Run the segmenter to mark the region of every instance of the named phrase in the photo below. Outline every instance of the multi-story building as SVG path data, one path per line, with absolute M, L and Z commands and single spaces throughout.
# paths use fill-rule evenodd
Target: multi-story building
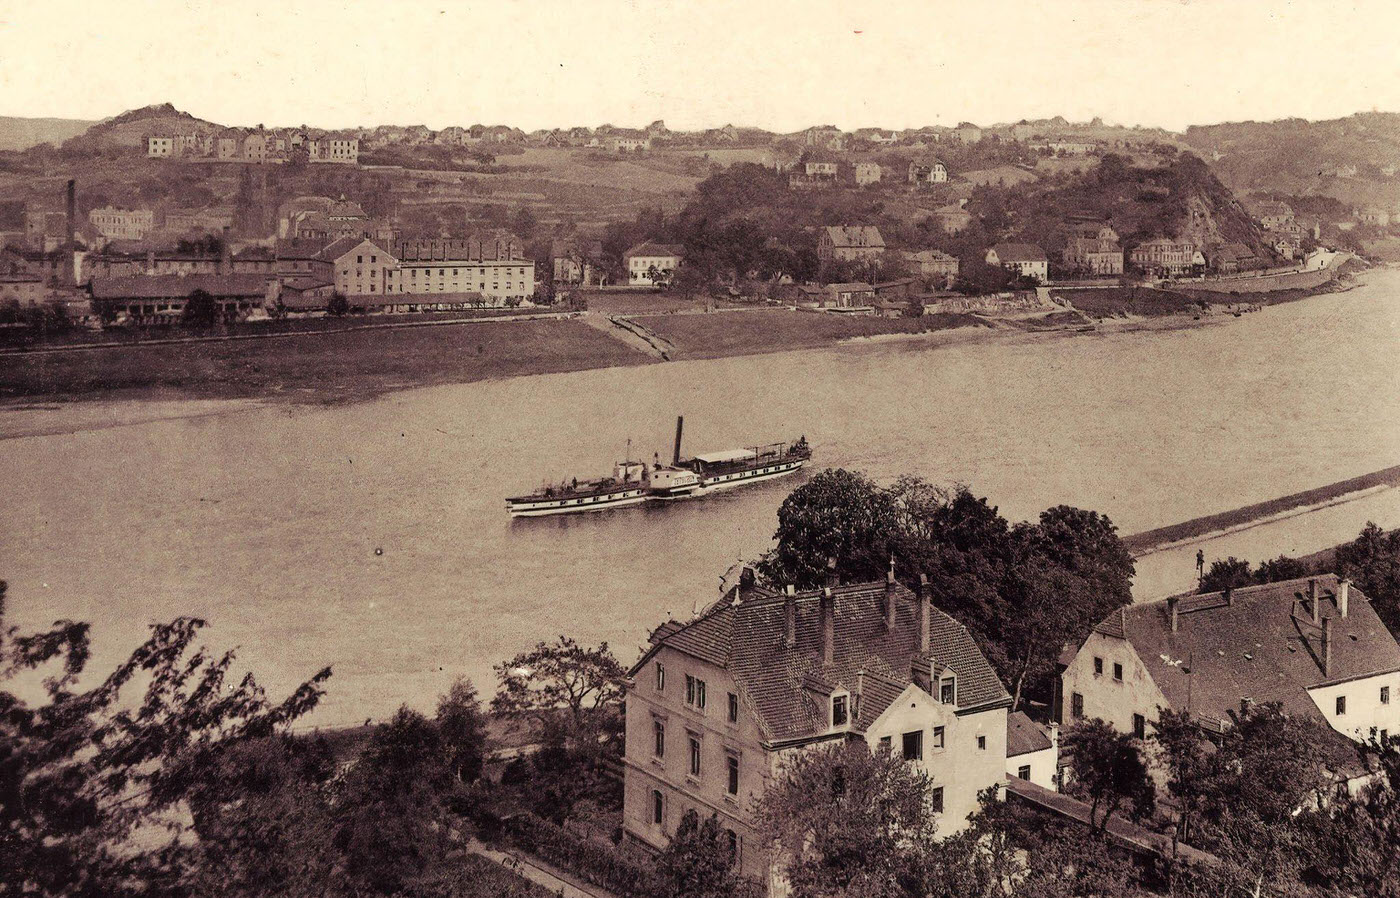
M 0 306 L 16 303 L 22 306 L 33 306 L 42 303 L 48 293 L 44 279 L 41 275 L 20 271 L 0 272 Z
M 940 160 L 935 159 L 927 162 L 911 161 L 908 168 L 908 183 L 919 187 L 948 182 L 948 171 L 946 165 Z
M 903 259 L 913 274 L 925 279 L 934 280 L 945 280 L 957 277 L 960 267 L 959 258 L 933 248 L 919 251 L 903 253 Z
M 1164 237 L 1159 237 L 1146 241 L 1133 248 L 1130 253 L 1130 261 L 1137 268 L 1146 272 L 1165 275 L 1179 275 L 1189 273 L 1205 265 L 1205 258 L 1199 247 L 1189 241 L 1182 241 Z
M 370 240 L 358 237 L 343 237 L 325 246 L 317 255 L 319 259 L 332 264 L 332 282 L 336 291 L 348 297 L 396 292 L 399 279 L 398 258 L 390 251 Z
M 335 136 L 324 136 L 308 140 L 308 161 L 315 163 L 336 163 L 353 165 L 358 164 L 359 140 L 353 137 Z
M 635 286 L 649 286 L 669 283 L 683 261 L 683 248 L 677 245 L 660 244 L 647 241 L 628 250 L 623 257 L 629 284 Z
M 1042 283 L 1048 281 L 1048 259 L 1044 251 L 1038 245 L 1022 243 L 998 243 L 988 249 L 985 260 L 990 265 L 997 265 L 1015 272 L 1020 276 L 1031 277 Z
M 560 238 L 553 241 L 551 249 L 553 283 L 571 285 L 594 283 L 601 268 L 602 247 L 600 241 L 582 241 L 571 238 Z
M 137 240 L 144 239 L 153 227 L 154 216 L 152 210 L 144 209 L 124 209 L 109 206 L 98 209 L 94 209 L 89 212 L 89 220 L 102 236 L 108 239 L 120 239 Z
M 1121 275 L 1124 269 L 1124 255 L 1115 230 L 1106 225 L 1086 225 L 1073 230 L 1066 243 L 1062 257 L 1066 268 L 1073 271 L 1097 275 Z
M 855 182 L 859 187 L 880 182 L 882 177 L 882 169 L 877 163 L 869 162 L 860 162 L 855 164 L 854 169 Z
M 535 262 L 523 257 L 519 239 L 503 232 L 481 234 L 464 239 L 441 239 L 400 241 L 396 245 L 397 269 L 386 282 L 390 292 L 415 294 L 442 293 L 481 294 L 488 305 L 498 305 L 526 300 L 534 296 Z
M 1206 730 L 1221 732 L 1250 704 L 1278 702 L 1287 715 L 1320 720 L 1351 740 L 1363 741 L 1373 734 L 1400 733 L 1400 648 L 1365 596 L 1346 580 L 1327 575 L 1132 605 L 1108 615 L 1080 644 L 1061 672 L 1057 714 L 1064 725 L 1081 718 L 1101 718 L 1120 731 L 1144 738 L 1153 730 L 1160 709 L 1185 711 Z
M 1257 218 L 1266 230 L 1277 230 L 1292 222 L 1294 218 L 1294 212 L 1287 203 L 1269 201 L 1257 205 Z
M 852 741 L 897 754 L 929 775 L 940 834 L 956 833 L 978 806 L 978 792 L 1003 782 L 1006 775 L 1009 695 L 965 628 L 933 606 L 921 589 L 915 593 L 892 580 L 803 591 L 765 589 L 746 572 L 739 585 L 703 614 L 688 623 L 668 622 L 654 632 L 649 649 L 631 670 L 627 694 L 623 831 L 629 841 L 653 849 L 664 848 L 686 810 L 716 816 L 736 854 L 741 872 L 781 895 L 784 888 L 756 828 L 754 808 L 768 784 L 782 773 L 785 758 L 813 747 Z
M 147 138 L 147 145 L 148 157 L 154 158 L 174 156 L 174 138 L 166 136 L 151 136 Z
M 823 229 L 818 239 L 817 254 L 820 262 L 878 261 L 886 250 L 885 242 L 877 227 L 871 226 L 830 226 Z

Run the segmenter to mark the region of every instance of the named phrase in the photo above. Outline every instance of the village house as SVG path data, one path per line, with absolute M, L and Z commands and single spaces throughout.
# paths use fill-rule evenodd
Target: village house
M 1074 228 L 1067 240 L 1062 256 L 1066 268 L 1072 271 L 1098 275 L 1122 275 L 1124 268 L 1124 255 L 1116 233 L 1110 226 L 1088 224 Z
M 880 182 L 882 175 L 881 167 L 877 163 L 869 162 L 860 162 L 855 164 L 854 171 L 855 181 L 858 186 L 865 186 Z
M 945 233 L 952 235 L 957 235 L 967 228 L 971 222 L 972 216 L 964 207 L 962 202 L 954 202 L 938 208 L 933 212 L 931 216 Z
M 154 212 L 148 209 L 123 209 L 109 206 L 89 211 L 89 221 L 103 237 L 110 239 L 141 240 L 145 238 L 152 229 L 154 221 Z
M 732 591 L 689 623 L 666 622 L 652 634 L 650 647 L 631 670 L 627 689 L 623 829 L 626 840 L 651 851 L 664 849 L 686 810 L 717 816 L 742 873 L 765 885 L 768 895 L 787 891 L 755 825 L 754 809 L 769 781 L 782 774 L 784 759 L 815 746 L 852 741 L 901 757 L 931 778 L 930 802 L 942 836 L 958 832 L 978 806 L 978 793 L 1006 780 L 1009 695 L 965 628 L 931 604 L 922 586 L 914 592 L 893 581 L 840 585 L 831 577 L 823 590 L 774 590 L 759 586 L 747 570 Z
M 870 284 L 863 281 L 827 284 L 821 307 L 843 313 L 866 312 L 872 312 L 876 298 L 875 288 Z
M 601 241 L 584 241 L 574 238 L 555 238 L 551 244 L 552 275 L 554 283 L 569 285 L 587 284 L 597 282 L 602 272 L 601 260 L 603 252 Z
M 1022 243 L 998 243 L 988 249 L 985 260 L 990 265 L 997 265 L 1012 271 L 1021 276 L 1033 278 L 1042 283 L 1048 281 L 1048 259 L 1045 253 L 1038 245 Z
M 332 281 L 335 291 L 349 297 L 398 291 L 398 260 L 392 252 L 370 240 L 358 237 L 342 237 L 325 246 L 317 255 L 320 260 L 332 265 Z
M 1209 267 L 1220 274 L 1233 274 L 1258 266 L 1258 261 L 1256 255 L 1247 245 L 1240 243 L 1230 243 L 1218 246 L 1211 250 L 1208 260 Z
M 1196 245 L 1188 241 L 1182 241 L 1166 237 L 1159 237 L 1143 242 L 1131 250 L 1130 259 L 1133 266 L 1142 271 L 1153 274 L 1173 276 L 1187 274 L 1205 265 L 1205 258 Z
M 632 153 L 645 151 L 651 149 L 651 137 L 643 132 L 637 131 L 627 131 L 629 132 L 614 134 L 606 139 L 605 146 L 609 151 L 619 153 Z
M 872 226 L 830 226 L 823 229 L 819 237 L 817 247 L 817 256 L 822 263 L 859 261 L 874 262 L 880 259 L 886 248 L 884 240 L 877 228 Z
M 918 187 L 929 186 L 935 184 L 946 183 L 948 179 L 948 171 L 946 165 L 940 160 L 935 159 L 927 162 L 913 161 L 909 162 L 907 178 L 909 183 Z
M 1053 791 L 1058 791 L 1059 785 L 1059 726 L 1053 723 L 1047 730 L 1034 722 L 1023 712 L 1017 711 L 1008 714 L 1006 773 L 1010 776 L 1014 776 Z
M 928 249 L 917 251 L 907 251 L 902 254 L 903 261 L 915 275 L 926 280 L 946 281 L 955 278 L 959 272 L 959 262 L 958 258 L 936 249 Z
M 400 240 L 395 246 L 397 268 L 386 281 L 387 292 L 401 294 L 455 293 L 462 294 L 481 293 L 488 305 L 497 306 L 521 302 L 534 296 L 535 262 L 523 257 L 519 238 L 502 231 L 489 231 L 463 239 Z
M 359 140 L 353 137 L 328 135 L 308 140 L 308 161 L 312 163 L 348 164 L 353 165 L 358 164 Z
M 623 258 L 629 285 L 638 286 L 655 286 L 669 284 L 675 273 L 679 269 L 683 259 L 683 248 L 677 245 L 660 244 L 648 241 L 628 249 Z
M 43 277 L 37 274 L 20 271 L 0 272 L 0 306 L 16 303 L 24 307 L 31 307 L 42 303 L 47 295 L 47 288 Z
M 1269 201 L 1257 205 L 1257 218 L 1266 230 L 1278 230 L 1293 221 L 1293 210 L 1286 203 Z
M 1109 614 L 1063 661 L 1057 715 L 1063 725 L 1085 718 L 1100 718 L 1119 730 L 1145 740 L 1154 730 L 1160 709 L 1186 711 L 1205 731 L 1222 732 L 1250 705 L 1277 702 L 1289 717 L 1318 719 L 1353 742 L 1400 731 L 1400 648 L 1365 596 L 1347 580 L 1324 575 L 1132 605 Z

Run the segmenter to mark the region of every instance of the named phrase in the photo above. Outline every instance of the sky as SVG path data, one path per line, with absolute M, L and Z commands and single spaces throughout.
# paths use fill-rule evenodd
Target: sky
M 97 119 L 161 101 L 223 125 L 351 126 L 510 124 L 526 129 L 604 124 L 639 127 L 659 118 L 676 131 L 734 123 L 790 132 L 814 124 L 900 128 L 1052 117 L 1182 129 L 1189 124 L 1299 117 L 1322 120 L 1374 109 L 1400 112 L 1400 55 L 1395 48 L 1400 2 L 1321 0 L 740 0 L 495 0 L 488 2 L 397 0 L 279 0 L 275 2 L 0 0 L 0 115 Z

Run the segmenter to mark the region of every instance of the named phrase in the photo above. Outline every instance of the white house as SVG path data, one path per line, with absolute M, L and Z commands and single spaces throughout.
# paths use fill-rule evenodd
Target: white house
M 623 254 L 629 285 L 642 286 L 663 285 L 669 283 L 681 264 L 684 252 L 680 246 L 659 244 L 648 241 L 634 247 Z

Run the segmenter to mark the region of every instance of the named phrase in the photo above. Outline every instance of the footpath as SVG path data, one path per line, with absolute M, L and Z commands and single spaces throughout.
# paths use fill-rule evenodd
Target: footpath
M 528 880 L 539 885 L 562 898 L 622 898 L 615 894 L 590 884 L 586 884 L 575 877 L 540 860 L 517 852 L 504 852 L 491 848 L 472 838 L 465 850 L 483 857 Z

